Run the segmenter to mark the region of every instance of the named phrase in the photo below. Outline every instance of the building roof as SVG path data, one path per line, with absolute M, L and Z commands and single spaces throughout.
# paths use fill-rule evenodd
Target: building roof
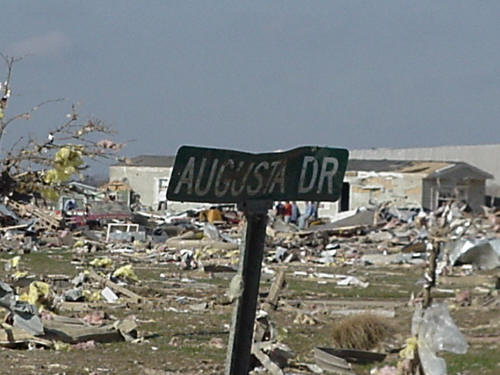
M 455 173 L 459 170 L 463 173 L 473 175 L 470 177 L 489 179 L 494 177 L 490 174 L 465 162 L 435 161 L 397 160 L 380 159 L 382 160 L 366 159 L 348 159 L 347 171 L 384 172 L 411 173 L 419 173 L 424 174 L 431 178 L 443 177 L 445 175 L 451 173 Z M 152 167 L 173 167 L 175 160 L 175 156 L 147 155 L 140 155 L 132 158 L 127 158 L 125 162 L 117 163 L 112 166 Z
M 364 159 L 348 159 L 347 171 L 382 172 L 413 173 L 425 174 L 427 178 L 434 178 L 443 177 L 452 173 L 456 175 L 458 172 L 465 177 L 469 177 L 481 179 L 490 179 L 494 177 L 485 171 L 463 162 L 435 161 L 396 160 L 390 160 L 384 159 L 380 160 Z
M 390 172 L 399 171 L 403 168 L 411 165 L 414 163 L 411 161 L 397 160 L 381 160 L 359 159 L 348 159 L 347 171 L 352 171 Z
M 172 167 L 174 164 L 175 156 L 150 155 L 140 155 L 132 158 L 128 158 L 123 162 L 118 163 L 111 166 L 125 166 L 148 167 Z
M 434 171 L 434 172 L 427 176 L 429 178 L 451 177 L 483 179 L 492 179 L 495 177 L 493 175 L 482 170 L 469 164 L 462 162 L 455 162 L 448 165 L 448 166 Z

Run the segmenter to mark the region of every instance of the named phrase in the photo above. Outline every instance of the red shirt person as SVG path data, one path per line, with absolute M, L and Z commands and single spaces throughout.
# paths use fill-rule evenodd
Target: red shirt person
M 283 208 L 284 216 L 284 220 L 286 223 L 290 222 L 290 220 L 292 213 L 292 206 L 290 202 L 288 201 L 286 201 Z

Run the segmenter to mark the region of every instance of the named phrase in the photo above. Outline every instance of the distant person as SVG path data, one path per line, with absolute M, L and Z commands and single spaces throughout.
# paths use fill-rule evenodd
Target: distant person
M 132 211 L 138 211 L 141 209 L 140 194 L 134 192 L 132 195 L 130 207 Z
M 284 205 L 283 206 L 283 217 L 285 222 L 288 223 L 290 222 L 292 213 L 292 206 L 289 201 L 286 201 Z
M 72 198 L 70 199 L 68 199 L 64 204 L 64 211 L 66 212 L 74 210 L 76 207 L 76 201 Z
M 317 202 L 312 202 L 312 215 L 311 215 L 313 220 L 317 220 L 318 218 L 318 209 L 319 203 Z
M 299 219 L 299 229 L 304 229 L 308 226 L 309 222 L 317 218 L 317 210 L 315 205 L 312 201 L 308 201 L 306 205 L 306 209 L 305 210 L 304 215 L 300 216 Z
M 72 214 L 70 212 L 74 210 L 76 207 L 76 202 L 72 197 L 64 202 L 63 207 L 62 214 L 64 219 L 63 222 L 63 227 L 66 227 L 71 224 L 69 224 L 69 218 L 70 218 Z
M 290 222 L 296 225 L 300 216 L 300 211 L 295 201 L 292 201 L 291 204 L 291 213 Z
M 473 211 L 472 210 L 469 204 L 465 200 L 461 200 L 459 204 L 459 209 L 460 211 L 469 213 Z
M 165 210 L 167 209 L 167 190 L 163 189 L 165 190 L 161 190 L 159 194 L 158 211 Z
M 276 217 L 283 217 L 283 204 L 279 201 L 278 201 L 275 206 L 275 213 Z

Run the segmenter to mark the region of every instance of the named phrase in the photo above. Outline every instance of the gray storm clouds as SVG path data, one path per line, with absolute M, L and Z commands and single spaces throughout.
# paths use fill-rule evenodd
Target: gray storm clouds
M 354 149 L 374 147 L 415 147 L 461 144 L 500 143 L 500 50 L 497 46 L 500 33 L 500 1 L 430 0 L 392 0 L 370 1 L 341 0 L 315 1 L 292 0 L 218 1 L 183 1 L 155 0 L 140 2 L 130 0 L 70 2 L 47 0 L 40 2 L 19 0 L 4 3 L 0 51 L 13 55 L 31 55 L 15 66 L 13 94 L 8 115 L 21 112 L 44 100 L 63 97 L 69 102 L 44 107 L 31 120 L 9 129 L 6 146 L 31 131 L 46 137 L 47 130 L 62 122 L 72 102 L 81 102 L 80 113 L 101 119 L 119 131 L 117 142 L 129 143 L 124 151 L 128 157 L 143 154 L 174 154 L 180 145 L 195 145 L 258 152 L 285 150 L 304 145 L 321 145 Z
M 37 35 L 13 42 L 12 44 L 7 47 L 6 52 L 11 56 L 28 56 L 32 55 L 37 56 L 47 56 L 59 53 L 71 45 L 69 38 L 62 32 L 58 31 L 47 31 L 40 35 Z

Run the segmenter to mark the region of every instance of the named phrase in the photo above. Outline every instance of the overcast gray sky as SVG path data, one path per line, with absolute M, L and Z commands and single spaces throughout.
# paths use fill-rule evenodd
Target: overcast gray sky
M 42 107 L 31 121 L 21 122 L 7 132 L 7 143 L 26 133 L 44 134 L 62 121 L 72 102 L 80 102 L 80 113 L 101 119 L 119 131 L 118 140 L 129 142 L 124 154 L 174 154 L 180 145 L 189 144 L 260 152 L 291 148 L 300 145 L 324 145 L 349 148 L 426 146 L 460 144 L 500 143 L 500 0 L 462 0 L 294 1 L 166 1 L 96 0 L 74 1 L 2 1 L 1 7 L 0 51 L 15 56 L 30 54 L 15 66 L 10 114 L 24 110 L 44 100 L 65 97 L 69 102 Z

